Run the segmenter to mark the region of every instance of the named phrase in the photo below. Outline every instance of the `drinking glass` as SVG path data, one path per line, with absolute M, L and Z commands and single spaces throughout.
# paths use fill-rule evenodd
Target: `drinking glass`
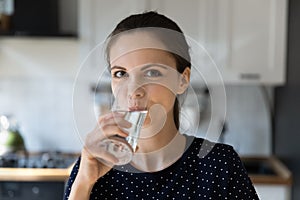
M 113 136 L 115 137 L 108 138 L 102 141 L 105 149 L 119 160 L 115 165 L 124 165 L 128 163 L 132 160 L 133 153 L 136 151 L 139 134 L 147 114 L 147 110 L 139 110 L 135 111 L 116 111 L 114 112 L 124 113 L 124 119 L 128 121 L 132 124 L 130 128 L 123 128 L 124 130 L 128 132 L 128 136 L 124 139 L 124 138 L 117 136 Z

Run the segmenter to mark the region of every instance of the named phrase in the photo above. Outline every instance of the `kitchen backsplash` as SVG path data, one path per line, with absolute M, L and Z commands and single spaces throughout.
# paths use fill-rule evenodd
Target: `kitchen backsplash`
M 0 108 L 1 114 L 13 115 L 17 120 L 21 128 L 21 132 L 24 137 L 27 149 L 31 151 L 57 150 L 70 151 L 78 151 L 81 146 L 75 133 L 72 112 L 72 90 L 73 82 L 69 80 L 39 79 L 15 78 L 5 79 L 1 78 L 0 85 Z

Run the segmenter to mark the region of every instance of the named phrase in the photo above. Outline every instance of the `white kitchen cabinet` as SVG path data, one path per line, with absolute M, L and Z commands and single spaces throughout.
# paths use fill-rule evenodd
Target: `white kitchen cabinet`
M 263 184 L 254 184 L 254 186 L 258 195 L 260 199 L 265 200 L 275 200 L 273 199 L 280 200 L 290 200 L 291 198 L 291 190 L 290 186 L 286 185 L 281 185 Z
M 287 0 L 242 0 L 229 0 L 230 5 L 228 12 L 229 18 L 228 23 L 228 54 L 226 64 L 226 71 L 232 74 L 233 76 L 230 81 L 255 82 L 269 84 L 282 84 L 285 80 L 286 61 L 285 60 L 286 49 L 287 13 Z
M 130 14 L 142 12 L 146 10 L 155 10 L 168 16 L 178 23 L 188 37 L 192 38 L 194 42 L 203 45 L 208 51 L 220 72 L 225 83 L 256 83 L 276 85 L 285 83 L 286 28 L 287 14 L 287 0 L 189 0 L 188 2 L 180 0 L 142 0 L 120 1 L 103 0 L 99 1 L 93 0 L 89 0 L 85 1 L 81 0 L 80 8 L 81 10 L 81 35 L 83 39 L 83 50 L 84 55 L 96 45 L 104 41 L 107 36 L 119 21 Z M 204 78 L 211 82 L 215 82 L 215 71 L 209 71 Z
M 187 2 L 179 0 L 151 0 L 150 9 L 156 10 L 169 16 L 177 21 L 187 35 L 193 38 L 206 48 L 212 57 L 221 73 L 225 83 L 251 83 L 274 84 L 282 84 L 285 80 L 285 62 L 286 42 L 287 0 L 194 0 Z M 214 81 L 214 74 L 212 73 L 208 80 Z

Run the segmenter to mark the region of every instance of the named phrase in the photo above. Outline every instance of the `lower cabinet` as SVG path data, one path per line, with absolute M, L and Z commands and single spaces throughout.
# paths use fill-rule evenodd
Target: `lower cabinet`
M 65 182 L 52 182 L 54 181 L 48 182 L 23 182 L 5 181 L 1 181 L 0 184 L 0 199 L 3 200 L 55 200 L 62 199 L 63 197 L 64 192 Z
M 259 198 L 263 200 L 291 200 L 291 188 L 289 185 L 279 184 L 270 185 L 268 184 L 254 184 L 255 189 L 258 194 Z

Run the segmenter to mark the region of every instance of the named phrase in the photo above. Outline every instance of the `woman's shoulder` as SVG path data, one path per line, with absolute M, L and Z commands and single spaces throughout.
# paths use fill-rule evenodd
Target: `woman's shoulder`
M 228 169 L 225 171 L 240 170 L 245 171 L 242 161 L 238 154 L 231 145 L 215 142 L 202 138 L 191 137 L 187 137 L 187 144 L 190 144 L 182 157 L 182 161 L 191 164 L 198 163 L 200 167 L 204 167 L 206 170 L 208 165 L 215 169 L 223 169 L 221 170 Z
M 234 160 L 239 159 L 239 157 L 237 153 L 232 146 L 227 144 L 215 142 L 202 138 L 195 137 L 193 136 L 189 136 L 185 135 L 187 139 L 187 142 L 186 151 L 188 154 L 197 155 L 200 159 L 209 158 L 213 158 L 217 159 L 226 160 L 230 159 L 234 161 Z

